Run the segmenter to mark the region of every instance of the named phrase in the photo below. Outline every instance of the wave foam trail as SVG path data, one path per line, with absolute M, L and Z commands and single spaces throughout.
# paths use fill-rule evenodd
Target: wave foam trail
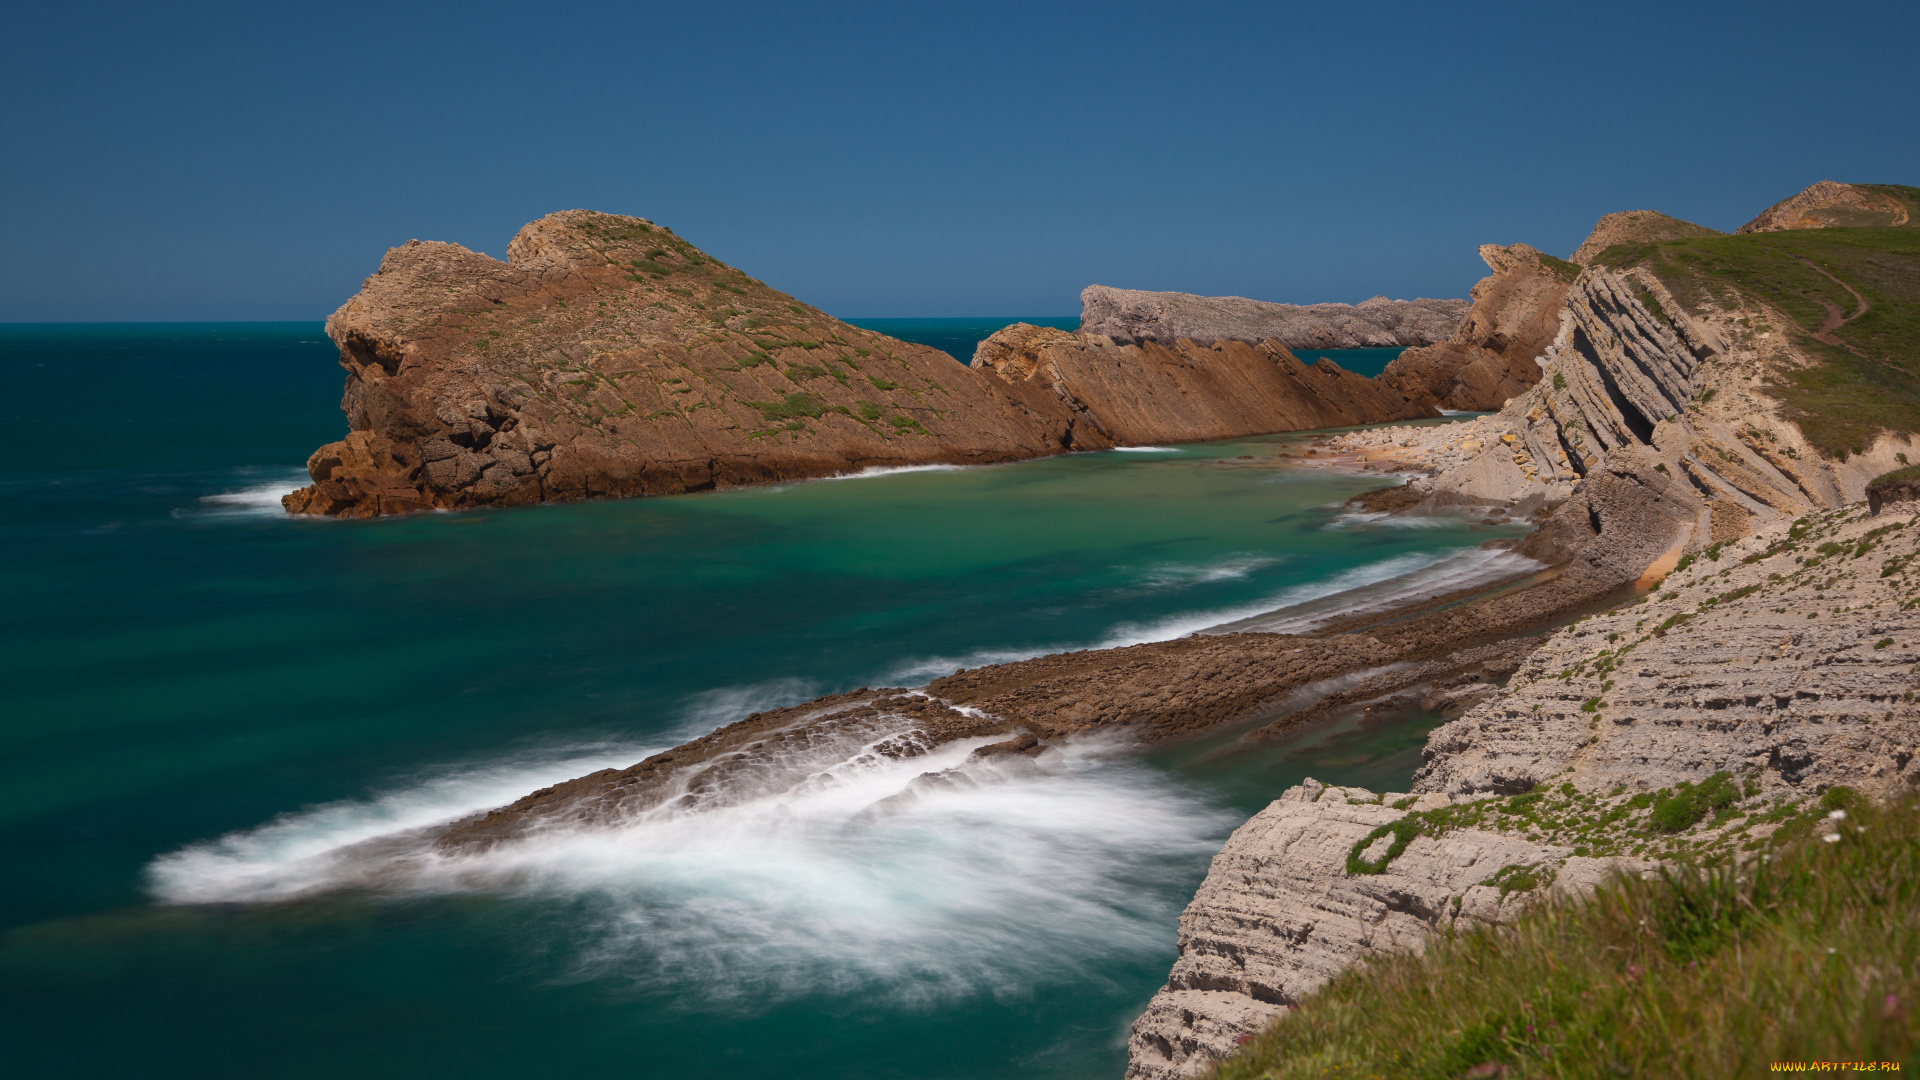
M 218 493 L 201 497 L 199 502 L 208 508 L 201 513 L 216 515 L 244 514 L 249 515 L 284 515 L 281 498 L 311 481 L 304 470 L 288 470 L 282 478 L 249 485 L 238 490 Z
M 603 768 L 626 766 L 662 748 L 608 746 L 512 764 L 454 769 L 369 800 L 343 800 L 284 815 L 265 825 L 190 846 L 156 859 L 147 870 L 152 894 L 166 903 L 269 902 L 334 888 L 356 868 L 354 848 L 408 835 L 510 802 L 532 790 Z
M 847 480 L 879 477 L 906 473 L 960 471 L 969 466 L 949 464 L 921 464 L 902 466 L 869 466 L 856 471 L 820 478 L 827 481 Z
M 961 657 L 941 656 L 914 660 L 889 673 L 889 678 L 906 682 L 936 678 L 955 671 L 1031 659 L 1039 656 L 1087 648 L 1103 649 L 1172 640 L 1203 632 L 1248 632 L 1301 633 L 1341 618 L 1371 613 L 1424 598 L 1521 576 L 1543 569 L 1543 564 L 1511 552 L 1470 548 L 1404 555 L 1349 570 L 1323 581 L 1297 586 L 1267 598 L 1230 608 L 1190 611 L 1147 622 L 1123 622 L 1097 643 L 1058 643 L 1015 649 L 982 649 Z
M 479 854 L 444 857 L 431 852 L 416 825 L 463 816 L 476 806 L 470 793 L 431 783 L 368 803 L 319 808 L 157 859 L 151 872 L 155 894 L 167 902 L 261 901 L 351 886 L 408 895 L 483 892 L 565 903 L 588 920 L 578 964 L 582 975 L 620 977 L 688 1000 L 752 1005 L 798 994 L 882 990 L 890 1001 L 926 1003 L 964 993 L 1009 992 L 1087 974 L 1095 959 L 1149 955 L 1170 949 L 1172 923 L 1199 867 L 1237 820 L 1179 790 L 1114 744 L 1089 741 L 1007 765 L 968 757 L 978 738 L 899 761 L 873 751 L 876 744 L 824 746 L 755 772 L 754 788 L 690 810 L 677 800 L 610 826 L 553 828 Z
M 1301 633 L 1342 618 L 1375 613 L 1409 603 L 1524 576 L 1544 568 L 1544 564 L 1511 551 L 1474 548 L 1424 556 L 1404 556 L 1348 572 L 1321 586 L 1304 587 L 1278 598 L 1266 611 L 1241 615 L 1206 628 L 1214 632 Z
M 1115 452 L 1148 453 L 1171 453 L 1178 452 L 1178 448 L 1154 446 L 1124 446 L 1111 448 Z

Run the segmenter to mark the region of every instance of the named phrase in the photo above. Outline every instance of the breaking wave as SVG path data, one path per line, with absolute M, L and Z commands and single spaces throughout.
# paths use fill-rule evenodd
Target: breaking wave
M 281 498 L 311 482 L 304 470 L 287 470 L 285 475 L 270 481 L 260 482 L 235 490 L 200 497 L 197 512 L 201 516 L 245 515 L 252 516 L 285 516 Z
M 970 739 L 903 761 L 874 752 L 874 744 L 828 746 L 757 772 L 752 786 L 691 811 L 672 804 L 605 827 L 554 828 L 474 855 L 444 856 L 430 849 L 431 826 L 450 822 L 567 776 L 636 760 L 644 748 L 598 749 L 569 759 L 459 771 L 368 799 L 317 807 L 166 855 L 149 866 L 149 888 L 162 903 L 264 903 L 351 889 L 398 896 L 491 893 L 533 902 L 561 902 L 584 914 L 588 930 L 575 940 L 579 974 L 623 979 L 692 1002 L 730 1002 L 751 1007 L 796 995 L 878 989 L 895 1001 L 928 1004 L 960 994 L 1013 992 L 1080 976 L 1116 956 L 1151 958 L 1171 950 L 1174 919 L 1206 858 L 1238 819 L 1176 788 L 1116 743 L 1089 740 L 1008 765 L 968 756 L 983 741 Z

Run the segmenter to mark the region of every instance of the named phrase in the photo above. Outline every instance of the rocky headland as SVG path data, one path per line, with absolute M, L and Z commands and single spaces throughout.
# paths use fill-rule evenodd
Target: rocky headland
M 391 250 L 360 291 L 326 321 L 347 374 L 342 404 L 350 432 L 310 456 L 311 484 L 283 499 L 290 512 L 352 517 L 442 509 L 684 493 L 914 464 L 987 464 L 1134 442 L 1184 441 L 1436 415 L 1432 403 L 1321 363 L 1308 367 L 1275 342 L 1120 346 L 1097 334 L 1028 367 L 1003 346 L 969 368 L 936 350 L 853 327 L 729 267 L 654 223 L 631 217 L 567 210 L 530 223 L 509 244 L 504 262 L 454 244 L 413 242 Z M 1016 335 L 1002 343 L 1017 350 L 1033 339 Z
M 1358 513 L 1467 514 L 1533 522 L 1500 580 L 1383 605 L 1276 613 L 1175 641 L 1057 655 L 957 672 L 919 688 L 866 689 L 754 715 L 627 768 L 601 770 L 428 833 L 434 857 L 449 860 L 563 829 L 686 809 L 806 783 L 820 760 L 875 755 L 907 761 L 959 743 L 995 770 L 1039 767 L 1062 743 L 1100 733 L 1157 744 L 1220 731 L 1260 741 L 1341 709 L 1424 708 L 1457 718 L 1434 731 L 1409 791 L 1380 793 L 1306 783 L 1285 793 L 1229 839 L 1179 926 L 1180 959 L 1130 1033 L 1130 1078 L 1164 1080 L 1197 1074 L 1346 967 L 1382 949 L 1416 949 L 1438 929 L 1504 925 L 1536 898 L 1680 859 L 1762 849 L 1777 836 L 1814 827 L 1819 796 L 1839 783 L 1873 794 L 1920 783 L 1920 718 L 1911 699 L 1920 651 L 1920 468 L 1920 387 L 1904 373 L 1917 344 L 1899 335 L 1920 302 L 1913 251 L 1882 228 L 1827 227 L 1727 236 L 1632 214 L 1601 221 L 1577 265 L 1520 245 L 1482 249 L 1492 272 L 1451 341 L 1454 375 L 1478 363 L 1519 385 L 1496 410 L 1467 422 L 1376 428 L 1324 437 L 1263 465 L 1388 470 L 1410 478 L 1353 500 Z M 1150 434 L 1344 423 L 1371 410 L 1430 416 L 1439 394 L 1300 362 L 1274 342 L 1133 339 L 1015 325 L 982 343 L 969 373 L 1017 415 L 1056 417 L 1054 430 L 1096 446 L 1163 438 Z M 976 770 L 930 769 L 905 790 L 982 782 Z
M 1333 349 L 1428 345 L 1449 339 L 1470 305 L 1459 299 L 1392 300 L 1380 295 L 1357 304 L 1329 303 L 1302 305 L 1258 301 L 1236 296 L 1212 297 L 1176 292 L 1133 290 L 1094 285 L 1083 289 L 1080 331 L 1121 342 L 1151 341 L 1171 344 L 1184 339 L 1206 344 L 1220 341 L 1275 342 L 1287 348 Z

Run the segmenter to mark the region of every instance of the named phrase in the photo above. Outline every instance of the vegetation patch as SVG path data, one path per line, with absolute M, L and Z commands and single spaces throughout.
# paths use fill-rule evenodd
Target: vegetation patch
M 1212 1071 L 1216 1080 L 1383 1076 L 1447 1080 L 1464 1077 L 1760 1076 L 1773 1061 L 1848 1060 L 1900 1063 L 1920 1049 L 1920 971 L 1910 960 L 1920 953 L 1920 796 L 1878 808 L 1841 789 L 1829 790 L 1846 819 L 1820 818 L 1838 842 L 1811 835 L 1764 856 L 1682 865 L 1651 878 L 1617 877 L 1588 898 L 1543 897 L 1509 927 L 1434 936 L 1422 953 L 1386 952 L 1338 976 Z M 1507 867 L 1507 882 L 1536 871 Z
M 1882 431 L 1904 434 L 1920 431 L 1920 230 L 1905 228 L 1831 228 L 1689 239 L 1609 248 L 1595 262 L 1618 269 L 1640 266 L 1652 271 L 1682 305 L 1695 308 L 1710 300 L 1766 303 L 1792 319 L 1795 344 L 1822 362 L 1794 372 L 1768 388 L 1815 445 L 1834 455 L 1861 451 Z M 1837 346 L 1813 337 L 1835 312 L 1850 317 L 1859 312 L 1862 299 L 1868 309 L 1831 332 Z

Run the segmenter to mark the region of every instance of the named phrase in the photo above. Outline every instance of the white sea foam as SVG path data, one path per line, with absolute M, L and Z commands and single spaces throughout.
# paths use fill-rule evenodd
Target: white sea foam
M 369 799 L 337 801 L 284 815 L 264 825 L 191 846 L 156 859 L 149 869 L 149 884 L 155 896 L 168 903 L 192 903 L 279 900 L 336 886 L 352 860 L 353 847 L 405 835 L 508 803 L 533 790 L 607 767 L 625 767 L 665 748 L 609 745 L 538 756 L 522 761 L 447 769 Z
M 958 471 L 968 468 L 967 466 L 948 464 L 923 464 L 902 466 L 869 466 L 856 471 L 822 478 L 823 480 L 832 481 L 873 478 L 908 473 Z
M 1082 965 L 1166 950 L 1191 869 L 1216 847 L 1236 818 L 1197 801 L 1111 743 L 1084 742 L 1006 766 L 967 757 L 983 740 L 968 740 L 904 761 L 874 753 L 871 746 L 812 746 L 803 758 L 771 761 L 725 798 L 690 809 L 674 803 L 608 827 L 552 829 L 469 856 L 440 857 L 412 830 L 506 800 L 568 771 L 556 763 L 469 771 L 363 801 L 319 807 L 162 857 L 149 869 L 152 892 L 167 903 L 267 902 L 349 888 L 404 895 L 486 892 L 568 904 L 586 921 L 577 956 L 581 973 L 624 978 L 692 1002 L 725 1000 L 751 1007 L 789 995 L 878 988 L 894 1001 L 930 1003 L 961 993 L 1013 991 L 1085 975 Z M 572 764 L 575 773 L 609 760 L 596 752 Z
M 1436 515 L 1395 514 L 1384 512 L 1347 512 L 1339 514 L 1327 522 L 1325 528 L 1332 530 L 1374 526 L 1392 528 L 1410 528 L 1419 529 L 1461 525 L 1459 518 L 1448 518 Z
M 1143 574 L 1142 583 L 1149 592 L 1245 578 L 1255 570 L 1281 561 L 1280 557 L 1246 554 L 1236 554 L 1213 562 L 1198 564 L 1164 564 L 1150 568 Z
M 822 692 L 821 684 L 809 679 L 789 677 L 740 686 L 718 688 L 691 695 L 683 702 L 680 728 L 676 731 L 684 738 L 696 737 L 753 713 L 795 705 L 819 697 Z
M 1404 555 L 1359 567 L 1325 580 L 1293 587 L 1268 597 L 1232 607 L 1185 612 L 1153 620 L 1118 624 L 1102 639 L 1089 643 L 1058 643 L 1022 648 L 980 649 L 962 656 L 927 657 L 910 661 L 891 672 L 888 679 L 906 682 L 936 678 L 960 669 L 1014 662 L 1054 653 L 1087 648 L 1113 648 L 1175 639 L 1206 631 L 1256 631 L 1298 634 L 1341 618 L 1384 610 L 1401 604 L 1537 571 L 1543 564 L 1511 552 L 1474 548 Z
M 1544 568 L 1544 564 L 1510 551 L 1473 548 L 1435 555 L 1405 556 L 1351 571 L 1321 585 L 1301 587 L 1278 599 L 1284 601 L 1259 612 L 1250 612 L 1217 622 L 1206 628 L 1216 632 L 1244 632 L 1303 633 L 1343 618 L 1384 611 L 1404 604 L 1522 576 Z
M 1179 452 L 1178 448 L 1154 446 L 1124 446 L 1111 448 L 1115 452 L 1150 453 L 1170 453 Z
M 295 473 L 289 470 L 287 475 L 273 480 L 256 483 L 236 490 L 205 496 L 198 501 L 206 508 L 200 512 L 204 515 L 240 514 L 249 515 L 284 515 L 281 498 L 305 485 L 309 480 L 304 471 Z

